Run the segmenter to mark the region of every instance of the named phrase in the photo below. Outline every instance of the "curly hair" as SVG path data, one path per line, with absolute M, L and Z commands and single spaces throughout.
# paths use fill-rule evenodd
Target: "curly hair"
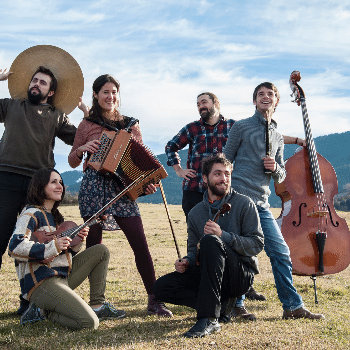
M 233 167 L 232 163 L 227 159 L 223 153 L 219 153 L 215 155 L 211 155 L 203 159 L 202 164 L 202 175 L 204 175 L 208 177 L 213 167 L 213 165 L 218 163 L 230 168 L 231 172 L 233 168 Z

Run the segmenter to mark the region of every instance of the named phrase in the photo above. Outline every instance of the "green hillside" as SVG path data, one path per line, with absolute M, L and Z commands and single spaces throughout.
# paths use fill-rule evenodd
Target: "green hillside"
M 339 192 L 341 192 L 346 184 L 350 184 L 350 132 L 346 132 L 339 134 L 332 134 L 315 138 L 315 143 L 317 151 L 331 163 L 338 177 L 338 182 Z M 162 154 L 157 156 L 160 161 L 168 173 L 168 177 L 162 180 L 163 185 L 168 204 L 181 204 L 182 196 L 182 179 L 178 177 L 173 169 L 166 164 L 166 155 Z M 68 187 L 67 190 L 73 193 L 78 192 L 82 175 L 82 171 L 69 171 L 62 174 L 63 180 Z M 163 201 L 159 190 L 155 194 L 139 198 L 138 201 L 148 203 L 160 203 Z M 273 183 L 271 182 L 270 188 L 272 193 L 269 200 L 271 207 L 281 207 L 281 200 L 275 194 Z M 297 145 L 285 145 L 285 159 L 292 156 L 297 148 Z M 187 154 L 188 150 L 186 149 L 179 152 L 182 167 L 186 167 Z

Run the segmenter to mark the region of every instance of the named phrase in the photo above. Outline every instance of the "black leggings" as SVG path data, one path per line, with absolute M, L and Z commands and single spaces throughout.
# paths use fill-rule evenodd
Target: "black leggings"
M 153 294 L 153 285 L 156 279 L 152 258 L 150 254 L 142 223 L 141 217 L 137 216 L 129 217 L 113 217 L 125 235 L 134 253 L 136 265 L 144 284 L 147 294 Z M 86 242 L 86 248 L 102 243 L 102 228 L 100 224 L 96 224 L 91 226 Z M 85 222 L 89 217 L 84 217 Z

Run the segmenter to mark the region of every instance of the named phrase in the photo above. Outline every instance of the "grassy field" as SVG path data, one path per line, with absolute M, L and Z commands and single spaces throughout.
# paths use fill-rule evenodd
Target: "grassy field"
M 127 311 L 127 317 L 121 320 L 101 322 L 98 330 L 73 331 L 46 321 L 26 326 L 19 325 L 19 317 L 14 313 L 18 309 L 20 288 L 15 272 L 13 260 L 6 255 L 0 275 L 0 349 L 171 349 L 339 349 L 350 349 L 350 267 L 340 273 L 317 278 L 319 304 L 314 303 L 313 283 L 309 277 L 295 276 L 294 283 L 310 311 L 323 313 L 327 319 L 323 321 L 297 320 L 282 320 L 282 308 L 277 296 L 270 264 L 264 252 L 259 255 L 261 274 L 256 276 L 255 288 L 267 295 L 267 302 L 246 301 L 246 308 L 257 315 L 257 322 L 234 321 L 229 324 L 224 324 L 220 333 L 200 339 L 188 339 L 181 336 L 195 323 L 195 312 L 190 308 L 168 305 L 175 315 L 171 320 L 146 315 L 147 296 L 140 277 L 135 266 L 133 254 L 123 233 L 118 231 L 104 233 L 104 243 L 110 248 L 111 256 L 107 285 L 106 298 L 117 307 Z M 157 277 L 173 270 L 173 265 L 177 255 L 172 238 L 166 213 L 163 205 L 140 204 L 147 238 L 154 263 Z M 186 254 L 186 228 L 185 219 L 180 206 L 169 206 L 182 256 Z M 62 207 L 65 219 L 81 223 L 77 206 Z M 76 291 L 88 302 L 88 283 L 84 282 Z M 340 213 L 347 221 L 350 225 L 350 213 Z

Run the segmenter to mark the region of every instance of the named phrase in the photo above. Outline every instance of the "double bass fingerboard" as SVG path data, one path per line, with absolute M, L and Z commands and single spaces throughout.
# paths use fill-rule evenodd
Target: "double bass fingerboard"
M 315 146 L 312 134 L 305 101 L 305 97 L 301 97 L 300 102 L 302 110 L 304 125 L 304 129 L 306 137 L 307 143 L 307 147 L 308 151 L 312 177 L 314 192 L 317 193 L 324 193 L 320 170 Z

